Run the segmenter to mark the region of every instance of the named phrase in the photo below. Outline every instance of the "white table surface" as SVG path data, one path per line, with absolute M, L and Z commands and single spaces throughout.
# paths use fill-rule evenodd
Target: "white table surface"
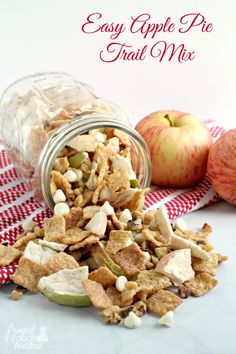
M 187 215 L 185 219 L 191 227 L 198 227 L 207 221 L 214 229 L 210 242 L 214 245 L 216 250 L 230 257 L 229 261 L 219 266 L 217 274 L 218 285 L 211 293 L 199 298 L 188 298 L 175 312 L 175 322 L 172 328 L 164 328 L 157 325 L 158 320 L 157 316 L 146 315 L 143 319 L 143 325 L 137 329 L 127 329 L 120 325 L 116 326 L 104 325 L 96 315 L 96 311 L 92 309 L 80 309 L 63 306 L 50 302 L 41 295 L 25 294 L 20 301 L 14 301 L 9 297 L 14 286 L 10 285 L 3 286 L 0 290 L 0 353 L 9 354 L 18 352 L 25 353 L 65 353 L 100 354 L 104 353 L 115 354 L 129 354 L 140 353 L 144 354 L 159 353 L 167 354 L 171 353 L 180 354 L 231 354 L 236 353 L 235 341 L 236 337 L 236 213 L 236 207 L 221 202 L 215 205 Z M 17 345 L 21 344 L 24 339 L 23 335 L 15 335 L 21 331 L 33 331 L 34 335 L 38 335 L 41 327 L 42 336 L 37 341 L 25 337 L 27 345 L 31 345 L 31 349 L 16 349 Z

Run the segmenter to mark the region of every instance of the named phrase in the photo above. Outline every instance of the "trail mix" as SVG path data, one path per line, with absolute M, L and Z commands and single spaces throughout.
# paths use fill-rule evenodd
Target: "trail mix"
M 131 145 L 130 140 L 127 134 L 117 129 L 107 128 L 99 129 L 90 130 L 88 134 L 80 135 L 73 139 L 60 153 L 56 160 L 51 173 L 51 184 L 50 182 L 51 193 L 55 204 L 54 213 L 57 215 L 65 215 L 70 212 L 80 214 L 74 208 L 83 208 L 84 218 L 79 225 L 80 227 L 85 225 L 87 219 L 91 218 L 95 213 L 99 211 L 102 204 L 106 201 L 119 213 L 126 208 L 131 211 L 138 210 L 142 210 L 145 196 L 147 190 L 141 189 L 131 164 Z M 118 229 L 124 229 L 122 222 L 122 217 L 125 222 L 127 217 L 131 220 L 130 211 L 128 216 L 122 215 L 119 223 L 119 221 L 113 209 L 110 206 L 111 216 L 108 227 L 112 228 L 111 222 L 118 224 Z
M 174 311 L 188 296 L 202 296 L 212 290 L 218 283 L 215 277 L 217 265 L 228 258 L 213 251 L 213 247 L 207 240 L 213 229 L 205 223 L 200 231 L 190 231 L 183 220 L 169 221 L 165 205 L 156 211 L 142 212 L 145 195 L 148 189 L 141 189 L 132 168 L 129 142 L 123 134 L 114 130 L 103 129 L 94 131 L 78 137 L 63 149 L 55 162 L 51 175 L 51 193 L 55 204 L 53 217 L 45 219 L 43 229 L 38 228 L 31 220 L 23 224 L 23 233 L 18 235 L 15 243 L 11 246 L 0 245 L 0 265 L 8 265 L 19 259 L 18 267 L 11 279 L 19 286 L 12 292 L 12 298 L 18 300 L 26 289 L 33 293 L 40 292 L 50 300 L 60 304 L 80 307 L 91 305 L 99 309 L 99 315 L 105 323 L 117 324 L 122 323 L 129 328 L 138 328 L 142 323 L 141 317 L 148 312 L 159 315 L 161 325 L 169 326 L 173 325 Z

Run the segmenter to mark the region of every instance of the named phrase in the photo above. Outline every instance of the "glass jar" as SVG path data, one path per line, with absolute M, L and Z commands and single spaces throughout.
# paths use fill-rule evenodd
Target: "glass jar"
M 88 85 L 78 81 L 68 74 L 55 72 L 40 73 L 21 78 L 9 86 L 2 95 L 0 108 L 1 122 L 1 138 L 11 160 L 17 168 L 20 175 L 26 183 L 29 189 L 33 190 L 36 198 L 45 203 L 52 210 L 54 205 L 50 190 L 50 174 L 55 160 L 59 153 L 72 139 L 93 129 L 110 128 L 117 129 L 128 135 L 131 143 L 131 164 L 142 188 L 149 186 L 151 179 L 151 161 L 149 151 L 144 141 L 137 131 L 133 129 L 126 115 L 114 104 L 102 98 Z

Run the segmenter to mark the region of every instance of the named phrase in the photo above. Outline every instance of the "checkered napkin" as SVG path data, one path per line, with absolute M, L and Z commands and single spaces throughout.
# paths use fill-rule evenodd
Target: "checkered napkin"
M 44 208 L 35 200 L 31 191 L 28 191 L 25 185 L 18 175 L 16 170 L 7 156 L 4 146 L 0 144 L 0 242 L 7 242 L 8 246 L 14 243 L 17 234 L 22 232 L 22 222 L 27 219 L 31 219 L 36 222 L 42 228 L 43 218 L 52 216 L 50 210 Z M 218 197 L 212 188 L 206 175 L 203 181 L 193 188 L 183 189 L 172 189 L 174 188 L 163 189 L 153 186 L 146 198 L 145 205 L 145 210 L 152 209 L 156 209 L 165 204 L 167 208 L 170 218 L 182 215 L 219 201 Z M 9 266 L 0 267 L 0 286 L 9 282 L 11 274 L 16 270 L 17 262 L 15 262 Z M 214 140 L 224 133 L 225 129 L 212 120 L 209 120 L 205 122 L 209 128 Z

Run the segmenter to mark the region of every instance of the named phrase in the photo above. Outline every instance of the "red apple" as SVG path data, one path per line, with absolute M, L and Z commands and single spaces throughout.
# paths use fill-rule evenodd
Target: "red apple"
M 152 160 L 152 170 L 153 168 L 152 183 L 164 187 L 188 187 L 193 185 L 200 181 L 204 176 L 206 172 L 207 160 L 209 149 L 212 144 L 212 138 L 207 128 L 201 120 L 187 113 L 167 110 L 152 113 L 144 118 L 137 124 L 136 129 L 142 136 L 146 142 L 149 148 Z
M 236 129 L 232 129 L 219 138 L 212 146 L 210 150 L 209 155 L 207 167 L 208 174 L 211 182 L 214 188 L 219 195 L 224 199 L 230 203 L 236 205 Z

